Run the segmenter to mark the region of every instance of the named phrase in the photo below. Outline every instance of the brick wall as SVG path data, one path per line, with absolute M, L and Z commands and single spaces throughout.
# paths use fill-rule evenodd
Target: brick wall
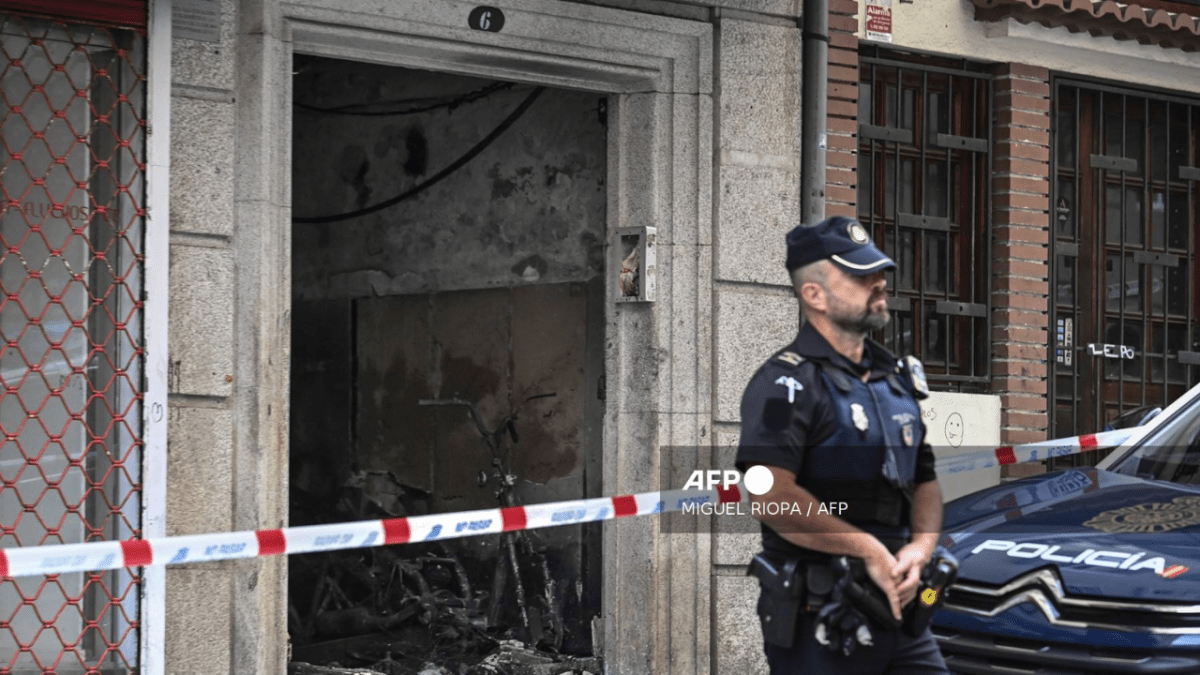
M 992 391 L 1002 396 L 1001 442 L 1013 444 L 1046 439 L 1048 426 L 1047 399 L 1048 286 L 1050 94 L 1048 69 L 1017 64 L 998 66 L 994 88 L 996 123 L 993 168 L 993 271 L 992 300 L 993 340 Z M 1040 462 L 1008 467 L 1010 475 L 1044 472 Z
M 857 32 L 858 24 L 858 2 L 854 0 L 831 0 L 829 22 L 830 44 L 829 52 L 828 111 L 828 137 L 826 187 L 826 215 L 856 217 L 858 98 L 859 61 Z
M 1049 194 L 1050 90 L 1048 69 L 1018 64 L 998 65 L 994 86 L 995 136 L 993 174 L 992 392 L 1000 395 L 1002 404 L 1001 438 L 1006 445 L 1047 439 L 1048 425 L 1047 395 L 1048 303 Z M 830 0 L 830 30 L 826 215 L 856 216 L 858 100 L 858 2 L 854 0 Z M 1005 467 L 1009 476 L 1045 471 L 1041 463 Z

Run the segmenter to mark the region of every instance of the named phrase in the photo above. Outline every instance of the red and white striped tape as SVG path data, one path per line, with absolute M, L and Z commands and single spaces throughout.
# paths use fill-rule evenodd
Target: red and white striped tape
M 678 511 L 703 504 L 740 502 L 745 494 L 736 485 L 727 489 L 663 491 L 621 496 L 412 517 L 263 530 L 129 540 L 0 549 L 0 579 L 32 575 L 45 575 L 151 565 L 193 563 L 284 554 L 304 553 L 448 539 L 526 529 L 532 529 Z
M 448 539 L 526 529 L 532 529 L 678 511 L 708 503 L 741 502 L 747 495 L 735 485 L 727 489 L 662 491 L 612 497 L 434 515 L 265 530 L 142 539 L 0 549 L 0 579 L 32 575 L 46 575 L 152 565 L 192 563 L 285 554 L 304 553 Z M 996 466 L 1070 455 L 1122 444 L 1134 430 L 1116 431 L 999 448 L 945 458 L 937 463 L 938 473 L 954 474 Z
M 940 458 L 936 464 L 937 473 L 948 475 L 974 471 L 982 469 L 1091 452 L 1104 448 L 1117 447 L 1130 438 L 1137 429 L 1121 429 L 1112 431 L 1003 447 Z

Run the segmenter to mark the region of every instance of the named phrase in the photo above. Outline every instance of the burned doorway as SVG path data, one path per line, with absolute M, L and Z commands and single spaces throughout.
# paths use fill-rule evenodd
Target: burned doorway
M 594 94 L 302 55 L 294 59 L 292 315 L 290 473 L 290 524 L 297 525 L 499 507 L 499 473 L 515 476 L 513 494 L 525 504 L 600 496 L 604 310 L 603 297 L 606 149 L 603 99 Z M 500 537 L 491 536 L 289 559 L 289 627 L 296 660 L 364 666 L 387 661 L 392 672 L 418 672 L 426 661 L 466 659 L 504 635 L 499 626 L 541 651 L 585 656 L 591 653 L 591 623 L 600 607 L 600 528 L 597 524 L 560 527 L 531 534 L 537 554 L 518 553 L 525 607 L 513 577 L 494 583 L 512 561 Z M 421 401 L 454 399 L 477 406 L 483 426 L 493 429 L 530 397 L 553 393 L 520 407 L 515 434 L 503 434 L 510 470 L 497 472 L 488 446 L 464 406 L 421 405 Z

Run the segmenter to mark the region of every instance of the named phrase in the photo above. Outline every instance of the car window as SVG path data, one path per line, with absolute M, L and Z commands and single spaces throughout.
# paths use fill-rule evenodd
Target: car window
M 1115 464 L 1110 470 L 1114 472 L 1154 480 L 1160 480 L 1188 484 L 1200 484 L 1200 415 L 1187 413 L 1176 416 L 1144 441 L 1141 446 Z

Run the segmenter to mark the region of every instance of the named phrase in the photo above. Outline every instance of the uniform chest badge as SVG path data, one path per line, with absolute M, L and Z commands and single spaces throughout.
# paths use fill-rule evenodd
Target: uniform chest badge
M 928 397 L 930 393 L 927 382 L 925 373 L 923 366 L 919 360 L 911 356 L 907 356 L 904 361 L 910 373 L 914 390 L 922 397 Z
M 855 426 L 859 431 L 864 432 L 869 428 L 869 420 L 862 405 L 858 403 L 852 403 L 850 407 L 851 410 L 852 420 Z
M 912 424 L 904 424 L 901 429 L 901 433 L 902 439 L 905 445 L 911 447 L 914 441 L 914 430 Z

